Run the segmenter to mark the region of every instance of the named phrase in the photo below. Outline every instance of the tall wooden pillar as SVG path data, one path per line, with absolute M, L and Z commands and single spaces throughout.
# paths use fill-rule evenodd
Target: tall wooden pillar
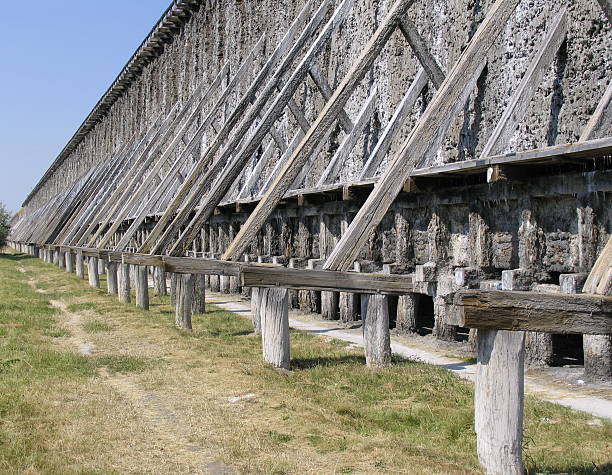
M 148 282 L 148 271 L 147 266 L 139 265 L 135 266 L 136 274 L 135 284 L 136 296 L 136 306 L 145 310 L 149 309 Z
M 192 306 L 192 310 L 194 314 L 205 314 L 205 292 L 206 294 L 204 274 L 195 274 L 194 277 L 194 293 Z
M 88 260 L 88 273 L 89 285 L 98 289 L 100 286 L 98 271 L 98 258 L 90 256 Z
M 290 359 L 289 334 L 288 305 L 288 294 L 287 289 L 279 288 L 259 288 L 260 298 L 262 342 L 263 357 L 266 362 L 278 368 L 289 369 Z
M 78 250 L 76 254 L 75 268 L 77 277 L 84 279 L 84 261 L 82 251 Z
M 74 254 L 70 251 L 65 253 L 65 257 L 66 271 L 68 273 L 73 273 L 74 271 Z
M 130 269 L 130 264 L 121 263 L 119 266 L 119 299 L 122 303 L 126 303 L 126 304 L 131 302 L 131 292 Z
M 154 287 L 156 296 L 164 296 L 167 294 L 166 279 L 166 273 L 164 267 L 154 267 Z
M 107 293 L 113 295 L 118 295 L 118 263 L 109 261 L 107 264 Z
M 176 303 L 175 321 L 177 327 L 186 330 L 192 330 L 192 311 L 194 287 L 192 274 L 177 274 Z
M 477 333 L 477 342 L 478 360 L 475 393 L 475 428 L 477 436 L 477 450 L 479 461 L 485 473 L 492 475 L 524 475 L 522 455 L 523 415 L 524 397 L 524 332 L 479 329 Z
M 391 361 L 391 353 L 389 323 L 388 302 L 388 296 L 377 294 L 371 295 L 362 295 L 362 300 L 365 300 L 366 314 L 362 316 L 363 322 L 363 334 L 365 346 L 366 364 L 372 367 L 382 367 L 390 365 Z

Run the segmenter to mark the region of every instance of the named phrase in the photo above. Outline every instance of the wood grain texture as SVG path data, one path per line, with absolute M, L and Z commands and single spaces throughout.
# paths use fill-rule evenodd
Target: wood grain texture
M 179 255 L 183 254 L 204 223 L 212 214 L 244 167 L 248 160 L 259 146 L 276 121 L 281 118 L 286 107 L 321 52 L 330 40 L 332 35 L 341 25 L 353 6 L 354 0 L 343 0 L 293 71 L 288 79 L 283 79 L 283 73 L 289 70 L 292 62 L 296 59 L 301 48 L 316 32 L 316 28 L 324 19 L 324 14 L 331 5 L 325 0 L 302 33 L 293 48 L 287 54 L 278 70 L 273 76 L 264 90 L 260 92 L 256 102 L 253 106 L 253 111 L 258 111 L 263 107 L 270 96 L 269 87 L 273 87 L 282 82 L 283 86 L 268 109 L 256 129 L 236 154 L 234 150 L 238 144 L 226 146 L 221 156 L 201 180 L 209 189 L 204 203 L 200 207 L 182 235 L 170 250 L 170 255 Z M 247 117 L 240 127 L 245 127 L 245 133 L 252 123 Z M 217 175 L 211 188 L 205 176 L 213 177 Z M 233 260 L 239 260 L 244 249 L 237 254 Z M 240 131 L 235 135 L 242 139 Z M 189 209 L 184 206 L 183 210 Z M 171 228 L 170 233 L 174 232 Z
M 399 27 L 414 53 L 417 57 L 423 68 L 436 89 L 439 89 L 445 78 L 443 71 L 427 47 L 424 40 L 418 32 L 416 26 L 409 18 L 405 17 L 399 21 Z
M 497 0 L 490 8 L 466 49 L 448 75 L 398 153 L 387 168 L 376 186 L 325 263 L 324 269 L 337 270 L 346 270 L 351 266 L 373 231 L 379 224 L 416 165 L 423 166 L 429 152 L 442 138 L 451 119 L 464 104 L 484 67 L 484 59 L 516 7 L 518 0 Z
M 107 267 L 107 290 L 108 294 L 114 295 L 118 295 L 118 264 L 114 262 L 108 262 Z
M 192 330 L 192 311 L 194 287 L 193 275 L 189 274 L 182 274 L 177 276 L 176 283 L 176 298 L 175 323 L 178 328 L 190 331 Z
M 100 286 L 98 271 L 98 258 L 94 257 L 88 257 L 88 277 L 89 285 L 95 288 L 99 288 Z
M 136 272 L 135 280 L 136 306 L 147 311 L 149 308 L 148 281 L 148 267 L 143 265 L 135 266 Z
M 388 297 L 381 295 L 364 295 L 362 298 L 362 306 L 365 310 L 363 317 L 363 334 L 365 346 L 366 364 L 371 367 L 383 367 L 391 365 L 391 353 L 389 323 L 388 301 Z
M 288 294 L 287 289 L 271 289 L 268 288 L 259 290 L 263 358 L 266 362 L 275 367 L 285 369 L 289 369 L 290 359 L 289 336 L 288 301 Z
M 610 294 L 609 289 L 612 285 L 612 236 L 610 236 L 606 245 L 598 257 L 589 274 L 586 280 L 582 290 L 584 293 L 593 294 L 608 295 Z
M 397 0 L 377 30 L 364 48 L 363 52 L 352 66 L 335 91 L 333 95 L 327 103 L 296 150 L 289 158 L 272 184 L 260 201 L 222 257 L 227 260 L 237 260 L 255 236 L 285 193 L 292 184 L 311 153 L 317 148 L 331 127 L 356 87 L 369 70 L 395 29 L 400 18 L 414 0 Z
M 477 370 L 475 390 L 475 429 L 477 436 L 477 448 L 478 458 L 484 472 L 489 475 L 524 475 L 522 455 L 523 413 L 524 399 L 524 332 L 515 332 L 479 329 L 477 333 Z
M 241 282 L 243 287 L 280 287 L 294 289 L 321 291 L 337 291 L 367 293 L 403 294 L 413 292 L 412 276 L 402 275 L 369 274 L 354 272 L 338 272 L 308 269 L 298 269 L 257 265 L 241 265 Z
M 138 251 L 155 254 L 169 243 L 201 198 L 203 186 L 210 186 L 210 175 L 215 176 L 219 169 L 210 170 L 210 165 L 217 154 L 225 144 L 222 154 L 228 156 L 233 153 L 244 136 L 275 89 L 274 81 L 269 80 L 272 74 L 284 73 L 297 54 L 296 48 L 301 48 L 306 38 L 297 37 L 310 17 L 314 2 L 310 0 L 305 5 L 272 53 L 255 77 L 253 81 L 206 150 L 200 160 L 189 174 L 178 192 L 169 204 L 164 214 Z M 313 19 L 319 18 L 319 12 L 326 12 L 330 2 L 325 1 Z M 219 167 L 224 166 L 224 158 L 218 157 L 214 163 Z M 292 44 L 295 38 L 299 38 L 295 45 Z M 230 141 L 226 143 L 229 136 L 233 136 Z M 254 104 L 249 108 L 255 99 Z
M 580 294 L 552 294 L 518 291 L 490 291 L 466 290 L 457 293 L 452 297 L 451 323 L 462 327 L 534 331 L 567 334 L 601 334 L 612 333 L 612 297 Z
M 127 304 L 131 302 L 131 293 L 130 270 L 130 264 L 122 263 L 118 265 L 119 269 L 119 292 L 118 294 L 120 302 Z
M 416 102 L 420 96 L 428 81 L 428 76 L 422 67 L 417 73 L 406 93 L 398 106 L 371 154 L 368 158 L 359 176 L 359 181 L 364 180 L 375 175 L 377 170 L 383 159 L 388 152 L 392 142 L 405 120 L 413 109 Z

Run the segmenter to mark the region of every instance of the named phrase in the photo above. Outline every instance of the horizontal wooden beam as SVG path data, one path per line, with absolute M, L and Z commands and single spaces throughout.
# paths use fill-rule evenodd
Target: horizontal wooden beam
M 448 313 L 449 319 L 448 324 L 471 328 L 542 332 L 568 334 L 612 334 L 612 297 L 581 294 L 552 294 L 516 291 L 490 291 L 466 290 L 457 293 L 447 299 L 447 304 L 452 306 Z
M 250 265 L 244 265 L 242 269 L 242 287 L 278 287 L 292 289 L 355 292 L 372 294 L 378 293 L 399 295 L 409 293 L 413 291 L 412 277 L 408 275 L 393 275 L 329 271 L 305 269 L 296 269 L 280 267 L 273 268 Z

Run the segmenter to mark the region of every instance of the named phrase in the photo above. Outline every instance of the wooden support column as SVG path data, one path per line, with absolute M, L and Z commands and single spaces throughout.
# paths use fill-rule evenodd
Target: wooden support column
M 192 312 L 195 314 L 205 314 L 205 274 L 194 274 L 194 294 L 192 306 Z
M 363 322 L 363 334 L 365 345 L 366 364 L 371 367 L 383 367 L 391 364 L 391 355 L 388 306 L 388 295 L 372 294 L 370 295 L 361 295 L 362 301 L 365 300 L 366 314 L 362 316 Z
M 285 369 L 289 369 L 290 356 L 289 341 L 288 298 L 288 293 L 287 289 L 279 288 L 259 288 L 259 295 L 261 318 L 262 344 L 264 362 L 265 361 L 275 367 Z
M 164 267 L 154 267 L 154 290 L 156 296 L 163 296 L 167 295 L 166 277 L 166 273 Z
M 114 295 L 118 295 L 118 263 L 109 261 L 107 264 L 107 290 L 108 294 Z
M 135 267 L 135 274 L 136 306 L 145 310 L 149 309 L 148 281 L 148 271 L 147 266 L 137 265 L 133 267 Z
M 83 255 L 82 251 L 78 250 L 77 250 L 76 254 L 75 269 L 77 277 L 84 279 L 84 264 Z M 50 252 L 52 251 L 48 251 L 48 255 L 50 259 Z
M 100 286 L 98 271 L 98 258 L 90 256 L 88 260 L 88 273 L 89 285 L 98 289 Z
M 210 274 L 209 279 L 209 283 L 211 292 L 220 292 L 220 276 L 215 274 Z M 211 258 L 215 259 L 219 257 L 219 254 L 215 253 L 211 253 Z
M 98 259 L 98 274 L 101 275 L 105 274 L 106 270 L 106 263 L 104 259 Z
M 321 292 L 312 290 L 307 290 L 303 291 L 300 291 L 300 308 L 306 312 L 317 313 L 321 313 Z M 307 269 L 320 269 L 323 262 L 323 260 L 319 259 L 308 259 L 307 265 Z
M 478 360 L 475 393 L 475 428 L 477 436 L 477 449 L 479 461 L 485 473 L 492 475 L 524 475 L 522 455 L 523 412 L 524 398 L 524 332 L 478 329 L 477 336 Z
M 170 272 L 170 302 L 172 306 L 176 306 L 177 302 L 177 287 L 178 285 L 177 280 L 179 275 L 176 273 L 172 272 L 171 274 Z
M 300 307 L 299 300 L 299 290 L 289 290 L 289 302 L 290 308 L 294 309 L 298 309 Z M 301 269 L 305 267 L 306 263 L 306 259 L 298 258 L 290 258 L 288 264 L 288 268 L 297 269 Z
M 57 264 L 59 268 L 65 268 L 65 252 L 64 252 L 60 250 L 58 251 L 57 252 L 58 258 L 58 262 Z
M 251 319 L 253 324 L 254 330 L 254 335 L 261 335 L 261 293 L 264 289 L 263 288 L 253 287 L 251 290 Z
M 194 289 L 194 276 L 191 274 L 177 274 L 176 283 L 177 281 L 176 302 L 176 317 L 175 321 L 178 328 L 188 330 L 192 330 L 192 324 L 191 320 Z
M 66 272 L 69 273 L 73 273 L 74 271 L 74 254 L 71 252 L 66 252 L 65 255 Z
M 247 298 L 250 298 L 251 296 L 252 291 L 251 287 L 242 287 L 242 295 Z M 257 259 L 255 257 L 248 254 L 244 254 L 243 259 L 244 262 L 253 262 Z
M 418 294 L 414 293 L 410 293 L 408 294 L 398 296 L 397 312 L 396 319 L 396 332 L 399 334 L 403 334 L 416 333 L 417 327 Z M 405 274 L 409 273 L 410 267 L 398 264 L 385 264 L 383 267 L 383 273 L 388 274 Z
M 118 295 L 121 302 L 127 304 L 131 302 L 131 296 L 130 273 L 130 264 L 121 263 L 119 266 L 119 291 Z

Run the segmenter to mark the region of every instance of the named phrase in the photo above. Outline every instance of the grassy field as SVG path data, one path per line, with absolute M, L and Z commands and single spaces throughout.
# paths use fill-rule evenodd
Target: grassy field
M 292 371 L 279 372 L 261 363 L 259 342 L 246 318 L 208 308 L 207 314 L 194 316 L 194 333 L 185 333 L 173 328 L 174 314 L 166 298 L 153 298 L 149 313 L 119 303 L 116 298 L 88 287 L 85 282 L 35 258 L 13 254 L 0 255 L 0 473 L 230 473 L 354 473 L 463 474 L 478 473 L 473 426 L 473 386 L 446 371 L 428 365 L 397 359 L 391 368 L 373 371 L 365 368 L 362 353 L 338 341 L 329 341 L 292 330 Z M 612 469 L 612 424 L 544 402 L 527 399 L 525 415 L 525 459 L 530 473 L 609 473 Z

